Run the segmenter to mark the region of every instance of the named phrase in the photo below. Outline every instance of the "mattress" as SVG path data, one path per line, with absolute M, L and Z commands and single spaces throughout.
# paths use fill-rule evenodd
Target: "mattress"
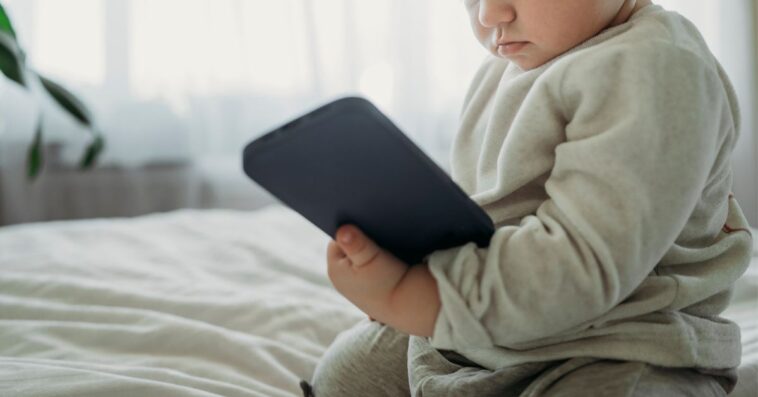
M 129 218 L 39 223 L 0 228 L 0 396 L 35 396 L 300 396 L 299 379 L 309 379 L 318 360 L 337 334 L 365 317 L 333 289 L 326 275 L 325 255 L 329 237 L 286 207 L 275 205 L 256 211 L 186 210 Z M 756 397 L 758 370 L 758 266 L 754 264 L 739 284 L 734 301 L 726 316 L 742 324 L 744 352 L 741 382 L 733 396 Z

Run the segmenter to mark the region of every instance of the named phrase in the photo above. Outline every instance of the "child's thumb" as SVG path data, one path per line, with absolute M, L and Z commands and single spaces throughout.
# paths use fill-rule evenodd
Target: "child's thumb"
M 338 243 L 342 249 L 354 265 L 358 267 L 366 265 L 378 257 L 381 253 L 381 249 L 369 238 L 362 233 L 357 227 L 350 225 L 346 225 L 337 230 L 336 236 Z

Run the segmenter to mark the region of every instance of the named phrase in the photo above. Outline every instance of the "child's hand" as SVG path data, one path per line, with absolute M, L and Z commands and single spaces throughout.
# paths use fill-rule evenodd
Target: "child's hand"
M 330 279 L 337 290 L 350 301 L 370 317 L 382 321 L 385 314 L 389 309 L 393 291 L 408 270 L 409 266 L 378 246 L 354 225 L 346 225 L 339 228 L 336 234 L 338 240 L 330 242 L 327 251 L 328 274 Z M 347 240 L 348 235 L 353 238 Z

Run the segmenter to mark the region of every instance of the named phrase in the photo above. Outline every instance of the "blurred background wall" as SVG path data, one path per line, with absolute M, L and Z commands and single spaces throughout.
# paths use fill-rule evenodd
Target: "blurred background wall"
M 25 150 L 34 133 L 35 106 L 18 87 L 0 76 L 0 224 L 100 216 L 127 216 L 186 207 L 254 209 L 271 202 L 271 198 L 242 175 L 240 153 L 246 143 L 291 118 L 338 96 L 357 94 L 370 98 L 443 168 L 448 169 L 448 154 L 466 87 L 485 54 L 471 35 L 463 6 L 458 1 L 406 0 L 1 0 L 10 13 L 30 65 L 76 91 L 92 109 L 108 143 L 97 169 L 82 174 L 74 167 L 87 136 L 66 117 L 49 117 L 55 131 L 46 141 L 52 155 L 41 177 L 30 183 L 24 175 Z M 754 225 L 758 225 L 756 110 L 756 8 L 754 0 L 665 0 L 656 3 L 680 12 L 696 23 L 734 81 L 743 111 L 742 137 L 735 158 L 735 192 Z

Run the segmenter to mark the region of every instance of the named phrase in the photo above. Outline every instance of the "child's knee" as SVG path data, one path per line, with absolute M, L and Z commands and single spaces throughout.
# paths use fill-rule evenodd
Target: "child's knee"
M 407 379 L 407 358 L 408 336 L 378 322 L 366 320 L 341 333 L 323 355 L 316 368 L 313 378 L 313 390 L 316 397 L 339 395 L 373 395 L 372 390 L 379 395 L 385 395 L 387 387 L 395 392 L 408 390 Z

